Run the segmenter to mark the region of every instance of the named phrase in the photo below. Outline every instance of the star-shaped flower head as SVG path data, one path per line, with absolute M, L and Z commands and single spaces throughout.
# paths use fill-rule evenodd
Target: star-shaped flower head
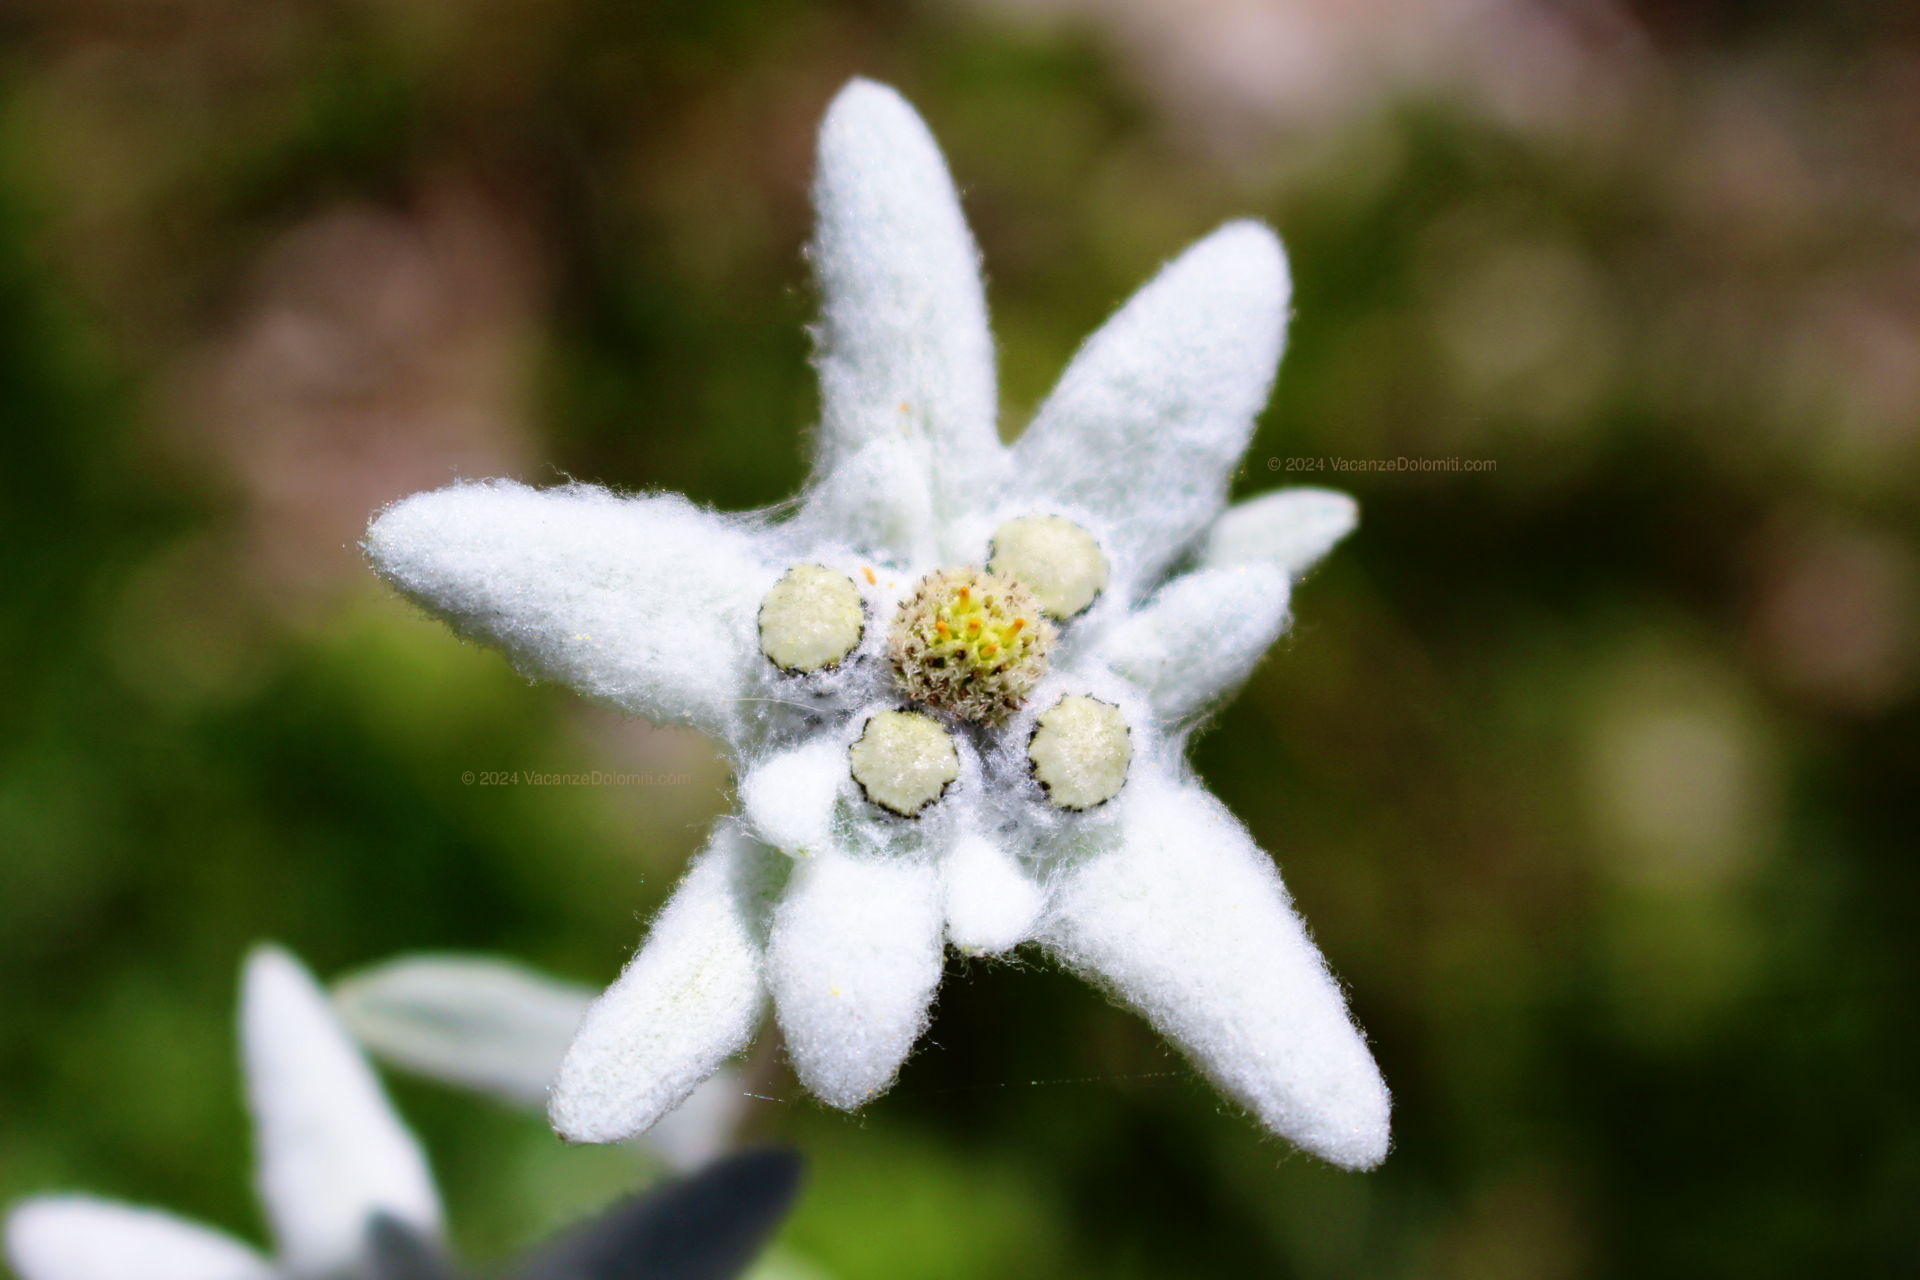
M 41 1196 L 15 1206 L 5 1221 L 6 1259 L 22 1280 L 457 1280 L 444 1245 L 438 1197 L 419 1146 L 394 1113 L 369 1066 L 309 973 L 285 951 L 264 947 L 248 958 L 243 984 L 241 1038 L 258 1144 L 258 1187 L 279 1247 L 272 1259 L 223 1233 L 160 1212 L 78 1195 Z M 736 1276 L 745 1273 L 784 1217 L 797 1191 L 801 1164 L 793 1152 L 760 1148 L 702 1160 L 686 1176 L 665 1181 L 544 1242 L 511 1266 L 514 1280 L 639 1280 L 671 1275 Z M 476 996 L 510 1023 L 560 990 L 498 966 L 456 969 L 462 992 L 452 1008 L 477 1013 Z M 420 992 L 422 971 L 412 968 L 381 984 L 388 995 Z M 447 969 L 427 970 L 429 1002 L 445 1004 Z
M 9 1214 L 6 1235 L 8 1259 L 23 1280 L 301 1280 L 364 1271 L 380 1237 L 398 1233 L 432 1247 L 441 1237 L 441 1211 L 433 1182 L 418 1144 L 395 1115 L 369 1066 L 333 1015 L 326 997 L 296 960 L 279 949 L 261 948 L 245 964 L 241 1014 L 241 1043 L 257 1145 L 257 1185 L 277 1246 L 273 1259 L 222 1233 L 154 1210 L 77 1195 L 48 1196 L 25 1201 Z
M 622 496 L 581 484 L 540 491 L 507 481 L 462 484 L 401 500 L 374 520 L 365 547 L 378 572 L 465 635 L 501 646 L 521 669 L 643 718 L 707 729 L 724 743 L 739 776 L 740 815 L 719 824 L 624 973 L 587 1014 L 550 1094 L 550 1116 L 563 1137 L 610 1142 L 647 1128 L 750 1040 L 769 994 L 798 1076 L 827 1103 L 852 1110 L 885 1090 L 925 1026 L 947 945 L 978 956 L 1033 942 L 1136 1008 L 1269 1129 L 1344 1167 L 1372 1167 L 1388 1148 L 1388 1094 L 1342 997 L 1266 856 L 1184 765 L 1186 741 L 1200 717 L 1247 674 L 1288 623 L 1290 584 L 1354 525 L 1352 502 L 1324 490 L 1284 490 L 1225 510 L 1226 489 L 1268 392 L 1283 345 L 1290 283 L 1281 245 L 1262 225 L 1232 222 L 1175 259 L 1092 337 L 1014 445 L 1000 443 L 993 352 L 975 248 L 937 145 L 913 110 L 889 88 L 856 80 L 832 104 L 821 131 L 812 258 L 825 300 L 818 335 L 822 407 L 813 480 L 790 515 L 725 517 L 673 496 Z

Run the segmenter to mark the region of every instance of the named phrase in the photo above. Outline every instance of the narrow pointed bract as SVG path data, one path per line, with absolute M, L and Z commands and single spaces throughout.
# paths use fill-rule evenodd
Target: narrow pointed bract
M 624 498 L 584 485 L 541 491 L 507 481 L 462 484 L 402 499 L 373 520 L 363 545 L 371 562 L 391 583 L 453 624 L 461 634 L 499 646 L 529 676 L 561 681 L 599 702 L 657 721 L 724 732 L 734 719 L 740 673 L 751 657 L 748 629 L 762 587 L 753 543 L 739 529 L 677 497 Z
M 1223 504 L 1229 477 L 1250 441 L 1256 416 L 1264 406 L 1283 350 L 1291 283 L 1284 251 L 1271 231 L 1257 223 L 1236 221 L 1176 257 L 1085 343 L 1013 449 L 1016 470 L 1033 492 L 1072 509 L 1097 513 L 1109 522 L 1109 556 L 1126 564 L 1135 585 L 1149 582 L 1208 526 Z
M 1342 1168 L 1370 1169 L 1385 1157 L 1388 1141 L 1388 1094 L 1337 984 L 1310 938 L 1272 864 L 1218 802 L 1195 787 L 1175 785 L 1134 797 L 1135 817 L 1118 849 L 1069 871 L 1042 937 L 1057 956 L 1138 1009 L 1222 1088 L 1276 1132 Z
M 1273 564 L 1237 564 L 1221 567 L 1206 567 L 1170 581 L 1137 612 L 1126 628 L 1113 631 L 1103 656 L 1114 668 L 1145 690 L 1157 712 L 1176 722 L 1187 719 L 1238 686 L 1284 631 L 1289 618 L 1290 587 L 1285 571 Z
M 809 254 L 823 297 L 818 359 L 822 404 L 818 460 L 824 476 L 864 450 L 904 446 L 926 466 L 929 508 L 920 514 L 928 537 L 937 521 L 955 514 L 970 490 L 993 481 L 1000 462 L 994 356 L 976 250 L 944 160 L 927 126 L 895 90 L 858 79 L 845 87 L 831 104 L 820 130 L 819 157 L 813 192 L 817 228 Z M 899 490 L 877 487 L 860 496 L 829 491 L 842 501 L 888 502 Z
M 241 1017 L 249 1100 L 255 1126 L 257 1182 L 282 1258 L 297 1270 L 320 1274 L 352 1264 L 364 1246 L 367 1223 L 379 1213 L 434 1236 L 440 1232 L 440 1208 L 432 1179 L 417 1143 L 398 1119 L 367 1062 L 345 1034 L 322 991 L 299 963 L 278 948 L 262 947 L 249 957 L 244 977 Z
M 749 1042 L 765 1002 L 761 952 L 755 919 L 760 903 L 753 841 L 730 825 L 721 826 L 653 922 L 642 946 L 624 972 L 588 1011 L 561 1066 L 550 1099 L 550 1118 L 561 1137 L 580 1142 L 619 1142 L 649 1127 L 684 1101 L 698 1085 Z
M 1281 489 L 1233 506 L 1211 524 L 1198 560 L 1202 567 L 1223 567 L 1242 564 L 1272 564 L 1294 579 L 1302 577 L 1355 528 L 1358 520 L 1357 504 L 1345 493 L 1310 487 Z

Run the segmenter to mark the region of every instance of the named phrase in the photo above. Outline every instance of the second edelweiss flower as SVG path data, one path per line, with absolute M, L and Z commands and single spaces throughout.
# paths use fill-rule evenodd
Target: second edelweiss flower
M 1173 261 L 1086 344 L 1019 440 L 1000 444 L 993 354 L 975 249 L 939 151 L 921 121 L 891 89 L 855 81 L 834 102 L 821 131 L 813 260 L 826 303 L 819 333 L 823 409 L 814 478 L 793 516 L 779 523 L 724 517 L 670 496 L 625 497 L 579 484 L 543 491 L 504 481 L 459 485 L 400 501 L 375 519 L 365 546 L 382 575 L 465 634 L 502 646 L 519 667 L 638 716 L 704 728 L 725 743 L 740 776 L 740 817 L 719 824 L 626 970 L 587 1014 L 550 1095 L 553 1123 L 569 1139 L 615 1141 L 650 1126 L 748 1042 L 769 994 L 800 1079 L 828 1103 L 854 1109 L 888 1087 L 925 1025 L 948 943 L 977 956 L 1033 942 L 1137 1008 L 1267 1127 L 1339 1165 L 1370 1168 L 1388 1147 L 1388 1093 L 1271 863 L 1183 763 L 1190 730 L 1286 628 L 1290 583 L 1353 527 L 1353 503 L 1323 490 L 1286 490 L 1225 509 L 1226 490 L 1282 351 L 1290 281 L 1279 242 L 1261 225 L 1231 223 Z

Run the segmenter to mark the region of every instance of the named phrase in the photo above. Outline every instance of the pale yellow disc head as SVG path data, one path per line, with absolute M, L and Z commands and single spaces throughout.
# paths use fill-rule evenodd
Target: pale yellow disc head
M 859 645 L 865 626 L 865 610 L 856 584 L 846 575 L 813 563 L 791 567 L 763 598 L 758 617 L 761 650 L 777 667 L 792 673 L 808 673 L 829 669 L 842 661 Z
M 1092 808 L 1114 797 L 1125 783 L 1132 755 L 1130 731 L 1117 706 L 1086 695 L 1066 695 L 1039 716 L 1027 751 L 1032 774 L 1045 790 L 1050 804 L 1075 812 Z
M 849 752 L 851 773 L 869 801 L 902 817 L 913 817 L 939 799 L 958 775 L 960 764 L 957 748 L 949 731 L 931 716 L 919 712 L 890 710 L 874 714 Z
M 1088 608 L 1108 584 L 1108 564 L 1094 537 L 1083 528 L 1058 516 L 1032 516 L 1011 520 L 998 527 L 993 536 L 989 570 L 1018 580 L 1032 593 L 1048 616 L 1061 620 L 1072 618 Z

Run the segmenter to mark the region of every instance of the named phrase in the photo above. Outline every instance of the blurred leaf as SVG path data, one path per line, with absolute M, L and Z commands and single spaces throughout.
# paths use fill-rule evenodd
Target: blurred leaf
M 382 1213 L 369 1224 L 366 1269 L 367 1280 L 454 1280 L 455 1274 L 445 1261 L 438 1246 L 408 1225 Z
M 673 1182 L 624 1203 L 590 1223 L 564 1234 L 518 1274 L 519 1280 L 722 1280 L 742 1274 L 759 1254 L 786 1215 L 798 1190 L 802 1162 L 796 1152 L 769 1149 L 743 1152 L 716 1162 L 698 1174 Z

